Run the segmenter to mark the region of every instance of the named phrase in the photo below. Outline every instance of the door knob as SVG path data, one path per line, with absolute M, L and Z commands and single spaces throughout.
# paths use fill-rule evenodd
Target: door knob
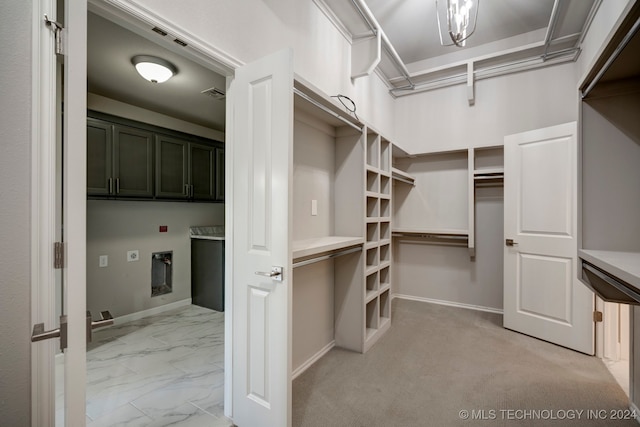
M 506 246 L 510 246 L 511 247 L 518 244 L 517 242 L 516 242 L 512 239 L 506 239 L 505 242 Z
M 256 271 L 255 274 L 258 275 L 268 277 L 276 281 L 282 282 L 283 280 L 283 267 L 273 266 L 271 272 L 264 272 Z

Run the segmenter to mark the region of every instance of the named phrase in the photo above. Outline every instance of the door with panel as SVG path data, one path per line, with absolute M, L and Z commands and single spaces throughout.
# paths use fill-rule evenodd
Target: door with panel
M 574 122 L 505 137 L 504 154 L 504 235 L 505 239 L 504 260 L 504 327 L 588 354 L 594 353 L 593 293 L 577 280 L 577 124 Z
M 240 427 L 260 426 L 269 427 L 291 426 L 291 370 L 292 302 L 290 249 L 291 239 L 292 148 L 293 142 L 293 67 L 291 50 L 285 50 L 239 68 L 228 92 L 233 98 L 234 114 L 232 135 L 233 155 L 233 248 L 232 252 L 233 302 L 233 377 L 232 382 L 233 422 Z

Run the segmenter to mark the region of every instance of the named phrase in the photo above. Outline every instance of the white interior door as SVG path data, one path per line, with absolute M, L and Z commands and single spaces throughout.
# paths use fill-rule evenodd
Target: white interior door
M 504 254 L 504 327 L 588 354 L 594 353 L 593 293 L 577 280 L 577 124 L 571 123 L 532 131 L 505 137 L 504 156 L 505 167 L 504 216 L 505 249 Z
M 68 339 L 68 346 L 64 353 L 65 362 L 64 377 L 65 426 L 78 426 L 86 424 L 85 407 L 86 359 L 86 219 L 86 90 L 87 0 L 65 0 L 66 51 L 64 57 L 64 112 L 63 135 L 63 219 L 65 246 L 65 260 L 63 306 L 67 317 Z
M 260 426 L 267 427 L 289 426 L 291 421 L 291 303 L 290 223 L 292 180 L 293 84 L 292 52 L 288 49 L 237 69 L 230 91 L 233 97 L 233 219 L 233 381 L 233 422 L 240 427 Z M 272 278 L 257 273 L 271 274 L 273 267 L 282 267 L 282 273 Z

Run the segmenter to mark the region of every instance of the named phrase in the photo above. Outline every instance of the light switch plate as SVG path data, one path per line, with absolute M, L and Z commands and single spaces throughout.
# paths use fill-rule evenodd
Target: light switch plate
M 108 265 L 108 255 L 100 255 L 99 258 L 99 267 L 107 267 Z
M 317 200 L 313 199 L 312 201 L 311 199 L 311 215 L 313 216 L 317 216 L 318 214 L 318 205 Z
M 132 250 L 127 252 L 127 261 L 130 262 L 138 261 L 139 259 L 139 251 L 137 250 Z

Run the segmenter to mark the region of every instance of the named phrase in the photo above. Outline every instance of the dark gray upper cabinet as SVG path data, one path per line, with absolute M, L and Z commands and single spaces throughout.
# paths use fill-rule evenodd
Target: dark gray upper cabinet
M 89 118 L 87 125 L 87 191 L 88 195 L 104 196 L 109 195 L 113 185 L 112 174 L 112 125 L 101 121 Z
M 224 201 L 225 187 L 225 153 L 223 148 L 216 148 L 215 152 L 216 152 L 216 190 L 215 201 Z
M 152 133 L 137 129 L 119 125 L 114 125 L 113 169 L 114 173 L 114 194 L 119 197 L 153 197 L 153 138 Z
M 224 150 L 221 143 L 191 135 L 96 112 L 92 112 L 87 122 L 87 195 L 95 197 L 121 197 L 125 198 L 210 201 L 224 201 Z
M 190 193 L 188 185 L 188 142 L 183 140 L 164 135 L 156 135 L 156 197 L 162 198 L 187 199 Z
M 191 198 L 195 200 L 216 200 L 216 168 L 215 147 L 194 143 L 190 143 L 189 148 L 189 173 L 191 189 Z
M 100 120 L 89 118 L 87 128 L 87 195 L 94 196 L 134 197 L 153 197 L 153 176 L 152 161 L 153 157 L 152 136 L 150 132 L 113 124 Z

